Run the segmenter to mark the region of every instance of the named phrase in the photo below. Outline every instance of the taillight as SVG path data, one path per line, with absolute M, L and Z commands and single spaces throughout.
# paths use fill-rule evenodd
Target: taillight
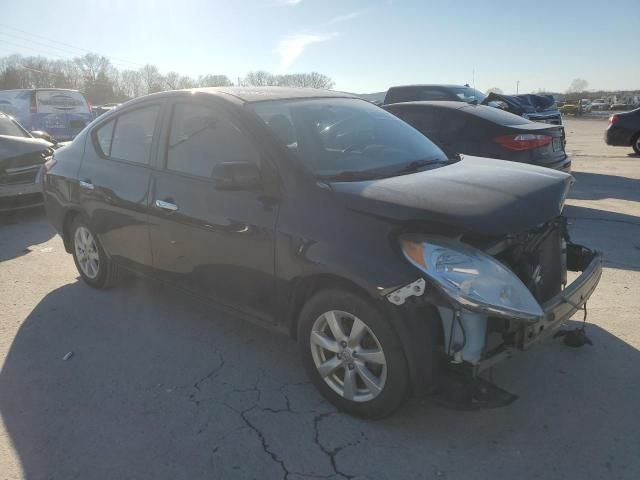
M 611 115 L 608 120 L 609 125 L 612 125 L 618 122 L 619 120 L 619 115 L 615 114 L 613 115 Z
M 507 135 L 494 138 L 494 141 L 498 143 L 505 148 L 516 151 L 524 151 L 543 146 L 548 145 L 552 142 L 552 137 L 548 135 L 524 134 L 517 135 Z
M 32 92 L 30 99 L 30 113 L 37 113 L 36 97 L 36 93 L 34 92 Z

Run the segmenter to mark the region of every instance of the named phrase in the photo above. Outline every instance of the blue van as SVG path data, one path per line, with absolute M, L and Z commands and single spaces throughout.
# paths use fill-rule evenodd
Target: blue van
M 0 90 L 0 111 L 12 116 L 29 131 L 41 130 L 46 132 L 59 142 L 73 139 L 92 119 L 90 107 L 83 95 L 79 91 L 67 89 L 37 88 L 33 89 Z

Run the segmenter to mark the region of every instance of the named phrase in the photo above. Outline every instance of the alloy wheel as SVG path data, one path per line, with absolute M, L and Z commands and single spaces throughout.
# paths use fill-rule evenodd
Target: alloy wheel
M 74 246 L 77 260 L 83 274 L 90 279 L 94 279 L 98 276 L 100 263 L 98 249 L 94 238 L 89 230 L 85 226 L 80 226 L 75 230 L 74 241 Z
M 381 345 L 373 332 L 362 320 L 347 312 L 333 310 L 324 313 L 314 321 L 310 336 L 310 347 L 317 371 L 330 388 L 343 398 L 357 402 L 364 402 L 372 400 L 382 392 L 387 378 L 387 361 Z

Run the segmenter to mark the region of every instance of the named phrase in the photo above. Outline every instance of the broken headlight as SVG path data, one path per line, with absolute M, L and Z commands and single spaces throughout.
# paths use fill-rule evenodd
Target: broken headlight
M 472 311 L 485 313 L 490 315 L 535 322 L 545 314 L 529 290 L 515 274 L 494 258 L 477 249 L 450 239 L 434 238 L 401 238 L 401 248 L 407 259 L 418 268 L 460 307 Z

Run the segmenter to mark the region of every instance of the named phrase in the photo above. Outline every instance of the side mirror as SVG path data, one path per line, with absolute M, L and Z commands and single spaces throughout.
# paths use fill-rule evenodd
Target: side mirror
M 251 189 L 260 184 L 261 180 L 260 170 L 257 165 L 251 162 L 243 161 L 227 162 L 214 165 L 212 172 L 212 177 L 215 187 L 219 189 L 240 190 L 246 190 Z
M 57 142 L 53 137 L 46 132 L 45 131 L 41 131 L 35 130 L 37 131 L 32 131 L 30 132 L 33 137 L 45 140 L 55 145 Z

